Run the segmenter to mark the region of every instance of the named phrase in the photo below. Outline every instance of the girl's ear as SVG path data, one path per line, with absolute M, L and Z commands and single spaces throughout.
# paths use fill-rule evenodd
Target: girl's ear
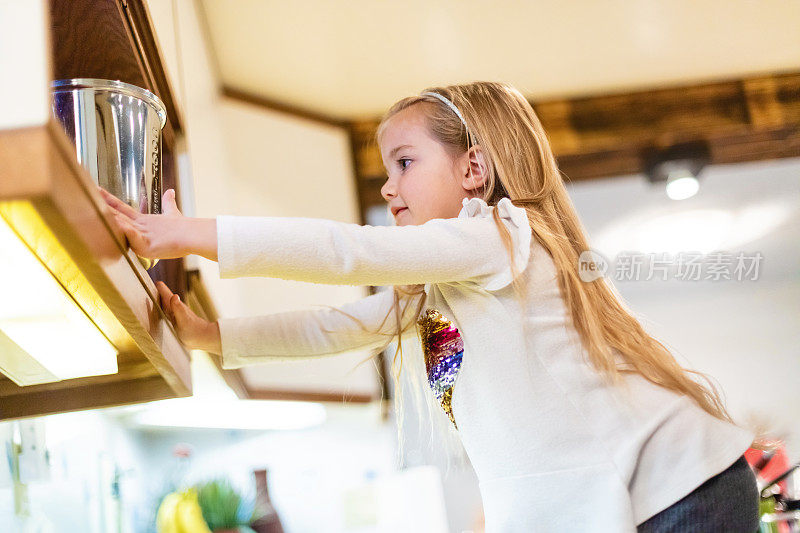
M 464 169 L 464 175 L 462 181 L 462 186 L 467 190 L 473 190 L 483 188 L 488 180 L 488 166 L 487 166 L 484 152 L 481 146 L 476 145 L 471 147 L 462 157 L 465 159 Z

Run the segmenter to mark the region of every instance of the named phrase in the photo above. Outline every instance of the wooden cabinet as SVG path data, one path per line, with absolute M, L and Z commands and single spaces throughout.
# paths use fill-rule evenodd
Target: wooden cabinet
M 0 376 L 0 419 L 6 419 L 191 395 L 190 358 L 160 306 L 154 281 L 162 280 L 183 299 L 201 301 L 196 295 L 203 292 L 196 279 L 193 299 L 182 259 L 162 260 L 147 271 L 127 246 L 123 235 L 112 229 L 109 212 L 88 173 L 78 164 L 74 148 L 53 117 L 46 124 L 0 131 L 0 214 L 118 351 L 118 373 L 22 387 Z M 162 190 L 174 188 L 180 197 L 175 158 L 184 145 L 181 113 L 173 96 L 144 1 L 120 0 L 51 0 L 47 3 L 49 15 L 49 69 L 51 79 L 84 78 L 118 79 L 147 89 L 158 95 L 167 107 L 168 119 L 162 133 Z M 31 297 L 35 297 L 36 287 L 30 287 Z

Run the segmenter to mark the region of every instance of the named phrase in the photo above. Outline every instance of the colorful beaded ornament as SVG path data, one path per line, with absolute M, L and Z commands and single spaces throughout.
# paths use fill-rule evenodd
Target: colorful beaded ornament
M 458 330 L 452 322 L 435 309 L 429 308 L 418 318 L 417 323 L 420 328 L 419 333 L 424 355 L 428 382 L 441 406 L 457 429 L 456 423 L 452 411 L 452 398 L 456 377 L 461 366 L 463 353 L 463 340 Z

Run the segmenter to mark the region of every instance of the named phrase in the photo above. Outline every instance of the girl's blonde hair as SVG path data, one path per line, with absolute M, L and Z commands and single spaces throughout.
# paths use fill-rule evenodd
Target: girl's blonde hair
M 508 196 L 513 204 L 525 209 L 534 235 L 552 258 L 556 268 L 559 288 L 569 314 L 591 363 L 607 382 L 616 385 L 623 383 L 621 374 L 636 373 L 657 385 L 689 397 L 706 412 L 722 420 L 733 422 L 723 403 L 718 390 L 705 374 L 681 367 L 667 348 L 644 330 L 604 276 L 587 283 L 580 279 L 578 269 L 580 253 L 589 249 L 585 233 L 569 197 L 545 132 L 532 106 L 520 92 L 508 84 L 492 81 L 429 88 L 422 92 L 436 92 L 446 97 L 460 110 L 477 145 L 482 148 L 488 177 L 481 197 L 491 206 Z M 431 96 L 411 96 L 398 101 L 383 116 L 376 133 L 378 143 L 390 118 L 411 106 L 416 106 L 424 116 L 431 135 L 455 156 L 463 154 L 472 144 L 460 119 L 446 104 Z M 397 345 L 392 363 L 396 389 L 400 394 L 399 378 L 402 367 L 402 334 L 412 324 L 402 325 L 401 317 L 406 312 L 399 303 L 419 297 L 414 317 L 419 316 L 426 300 L 422 284 L 393 287 Z M 511 236 L 494 209 L 493 216 L 511 258 L 513 253 Z M 526 295 L 516 274 L 513 286 L 523 302 Z M 702 377 L 707 385 L 692 380 L 690 373 Z M 621 368 L 617 363 L 617 354 L 624 363 Z M 398 410 L 402 412 L 402 399 Z

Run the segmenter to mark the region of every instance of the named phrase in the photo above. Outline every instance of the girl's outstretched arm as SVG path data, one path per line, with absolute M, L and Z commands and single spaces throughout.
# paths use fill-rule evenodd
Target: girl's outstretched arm
M 131 247 L 138 255 L 148 258 L 171 258 L 194 254 L 218 261 L 221 278 L 262 276 L 309 282 L 346 285 L 407 285 L 445 282 L 474 281 L 492 291 L 511 282 L 510 258 L 490 210 L 496 209 L 512 240 L 513 257 L 517 271 L 522 272 L 528 264 L 532 234 L 524 209 L 513 206 L 508 198 L 502 198 L 494 208 L 476 198 L 464 202 L 464 212 L 473 216 L 431 220 L 421 225 L 397 226 L 366 226 L 317 218 L 219 215 L 215 218 L 192 218 L 183 216 L 176 206 L 173 189 L 164 194 L 164 214 L 141 214 L 111 195 L 100 190 Z
M 221 278 L 262 276 L 317 283 L 351 285 L 402 285 L 462 281 L 475 281 L 486 286 L 507 284 L 510 258 L 492 214 L 478 216 L 431 220 L 421 225 L 397 226 L 366 226 L 323 219 L 299 217 L 262 217 L 221 215 L 216 217 L 217 253 Z M 500 205 L 500 218 L 510 232 L 518 272 L 524 270 L 530 254 L 531 230 L 523 210 L 509 204 Z M 206 228 L 200 235 L 210 233 Z
M 390 341 L 397 328 L 396 316 L 393 310 L 394 296 L 392 290 L 386 290 L 334 308 L 310 309 L 275 313 L 261 316 L 236 318 L 221 318 L 217 321 L 221 337 L 221 349 L 223 368 L 234 368 L 279 359 L 313 358 L 338 354 L 357 349 L 365 350 L 383 347 Z M 417 300 L 404 298 L 399 302 L 401 313 L 401 327 L 405 330 L 404 335 L 415 331 L 412 324 Z

